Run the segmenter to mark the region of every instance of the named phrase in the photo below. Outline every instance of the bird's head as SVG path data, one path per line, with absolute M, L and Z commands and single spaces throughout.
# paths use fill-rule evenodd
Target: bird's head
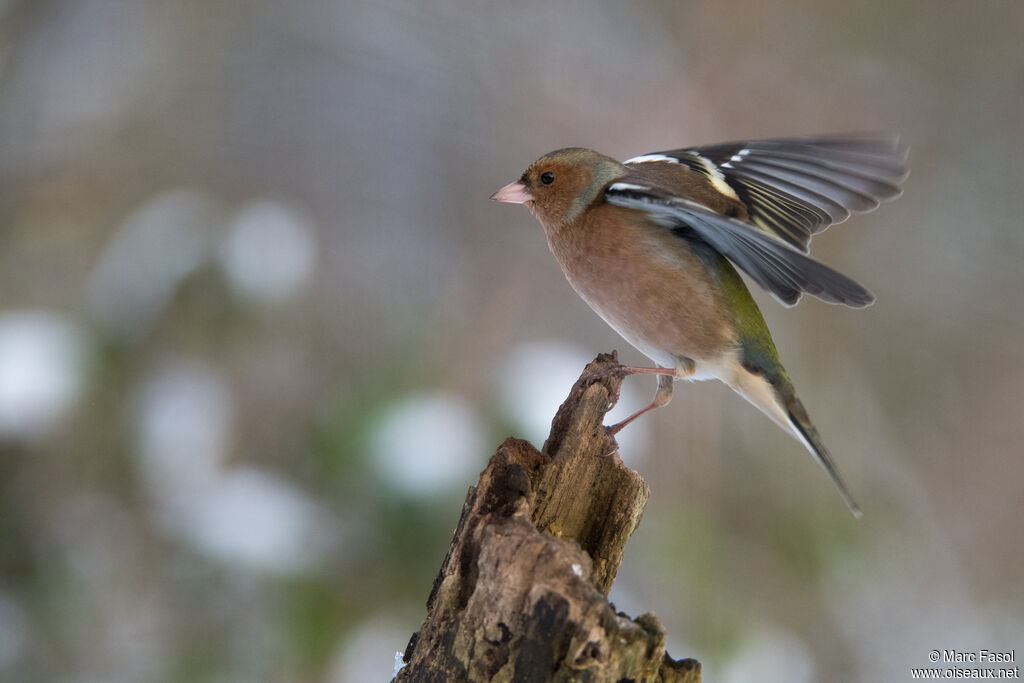
M 582 148 L 564 148 L 545 155 L 530 165 L 518 180 L 503 187 L 492 195 L 491 199 L 498 201 L 525 204 L 537 217 L 547 230 L 555 230 L 574 221 L 600 194 L 605 186 L 626 173 L 626 168 L 616 160 L 591 150 Z

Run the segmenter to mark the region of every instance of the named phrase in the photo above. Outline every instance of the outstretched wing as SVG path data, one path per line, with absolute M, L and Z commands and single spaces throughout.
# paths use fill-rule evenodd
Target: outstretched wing
M 612 183 L 605 191 L 605 199 L 615 205 L 645 211 L 655 220 L 686 238 L 689 231 L 733 262 L 765 289 L 786 305 L 795 305 L 803 291 L 829 303 L 840 303 L 852 307 L 864 307 L 875 301 L 873 295 L 853 280 L 814 260 L 796 248 L 748 223 L 715 213 L 702 205 L 655 188 L 631 182 L 623 181 Z
M 896 137 L 839 136 L 833 137 L 754 140 L 680 149 L 639 156 L 623 163 L 629 164 L 650 161 L 667 161 L 684 164 L 707 177 L 715 187 L 727 195 L 731 193 L 746 205 L 751 221 L 761 229 L 806 252 L 811 236 L 847 219 L 852 213 L 872 211 L 883 201 L 894 199 L 902 193 L 901 185 L 908 175 L 907 152 Z

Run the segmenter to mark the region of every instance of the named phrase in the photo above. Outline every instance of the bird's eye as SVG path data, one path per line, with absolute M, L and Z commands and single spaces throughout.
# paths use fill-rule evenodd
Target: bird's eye
M 541 182 L 545 185 L 550 185 L 554 181 L 555 177 L 553 173 L 548 171 L 541 174 L 540 177 Z

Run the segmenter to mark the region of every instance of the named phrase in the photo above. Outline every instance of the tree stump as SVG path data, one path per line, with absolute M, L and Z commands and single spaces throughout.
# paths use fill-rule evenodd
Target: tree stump
M 420 630 L 411 637 L 397 682 L 507 681 L 651 681 L 700 683 L 700 664 L 692 659 L 674 660 L 665 653 L 665 634 L 657 618 L 649 613 L 634 619 L 615 611 L 607 599 L 630 534 L 637 528 L 650 491 L 640 476 L 621 462 L 615 441 L 603 427 L 603 417 L 617 400 L 622 377 L 615 354 L 600 354 L 584 371 L 553 419 L 551 432 L 541 452 L 525 441 L 509 437 L 498 449 L 468 495 L 451 544 L 427 602 L 427 615 Z

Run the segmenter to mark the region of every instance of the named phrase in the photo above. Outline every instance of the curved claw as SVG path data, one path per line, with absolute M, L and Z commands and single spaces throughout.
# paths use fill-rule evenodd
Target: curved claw
M 605 458 L 610 457 L 619 452 L 619 446 L 614 436 L 615 432 L 609 431 L 614 427 L 604 426 L 605 433 L 611 445 L 611 449 L 599 456 Z

